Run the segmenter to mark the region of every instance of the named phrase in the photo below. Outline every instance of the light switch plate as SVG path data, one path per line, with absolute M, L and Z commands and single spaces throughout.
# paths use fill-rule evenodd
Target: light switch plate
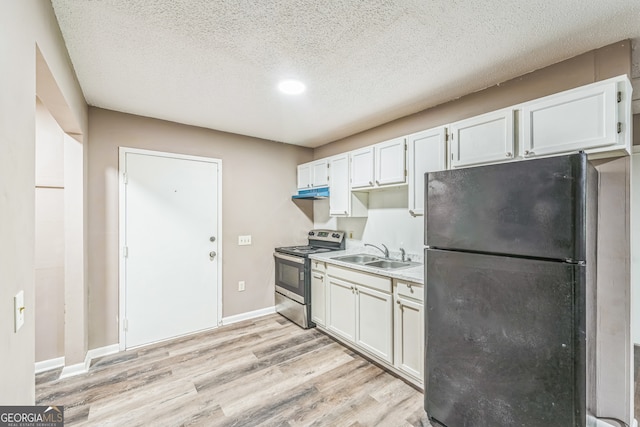
M 241 235 L 243 236 L 238 236 L 238 245 L 251 245 L 251 235 Z
M 15 324 L 14 331 L 17 332 L 23 326 L 24 322 L 25 313 L 24 296 L 24 291 L 20 291 L 14 298 L 14 326 Z

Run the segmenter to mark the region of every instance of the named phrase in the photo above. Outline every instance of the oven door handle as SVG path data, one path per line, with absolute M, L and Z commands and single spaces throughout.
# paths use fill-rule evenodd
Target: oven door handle
M 291 256 L 276 252 L 274 254 L 274 258 L 278 258 L 283 260 L 292 262 L 297 263 L 303 265 L 305 264 L 305 258 Z

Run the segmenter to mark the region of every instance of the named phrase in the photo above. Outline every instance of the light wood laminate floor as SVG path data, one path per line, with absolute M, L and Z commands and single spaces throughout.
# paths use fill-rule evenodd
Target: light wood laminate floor
M 276 314 L 223 327 L 210 331 L 100 358 L 93 361 L 88 374 L 58 380 L 60 370 L 49 371 L 36 376 L 36 405 L 64 405 L 66 426 L 179 426 L 183 425 L 224 426 L 430 426 L 423 408 L 423 394 L 315 329 L 304 330 Z

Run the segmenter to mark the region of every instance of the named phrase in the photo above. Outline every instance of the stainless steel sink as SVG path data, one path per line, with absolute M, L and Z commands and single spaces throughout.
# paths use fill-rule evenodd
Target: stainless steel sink
M 413 264 L 406 262 L 397 261 L 389 260 L 378 260 L 378 261 L 366 263 L 366 266 L 385 269 L 393 269 L 411 266 Z
M 379 257 L 366 254 L 357 254 L 353 255 L 348 255 L 331 258 L 340 261 L 358 264 L 364 264 L 381 259 Z
M 366 254 L 355 254 L 351 255 L 345 255 L 331 258 L 333 259 L 344 262 L 356 264 L 374 268 L 387 269 L 395 269 L 416 266 L 420 264 L 413 262 L 407 262 L 384 259 L 374 255 Z

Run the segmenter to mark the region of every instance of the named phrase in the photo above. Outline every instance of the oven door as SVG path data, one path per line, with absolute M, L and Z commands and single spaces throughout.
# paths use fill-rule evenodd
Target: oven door
M 275 283 L 276 291 L 302 304 L 305 304 L 305 279 L 307 275 L 307 264 L 305 258 L 292 256 L 276 252 L 274 253 L 275 263 Z

